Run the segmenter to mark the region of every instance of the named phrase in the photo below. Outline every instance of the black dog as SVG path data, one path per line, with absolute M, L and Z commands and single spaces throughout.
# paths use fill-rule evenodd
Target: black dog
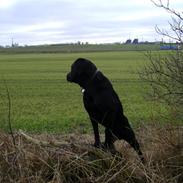
M 143 156 L 138 143 L 135 137 L 135 135 L 129 123 L 127 117 L 123 113 L 123 109 L 120 101 L 110 82 L 97 68 L 92 62 L 83 58 L 79 58 L 71 65 L 71 71 L 67 75 L 67 81 L 72 82 L 79 84 L 83 89 L 83 100 L 85 108 L 88 113 L 93 126 L 94 133 L 95 137 L 95 141 L 94 146 L 99 148 L 101 145 L 100 138 L 98 128 L 98 123 L 102 124 L 105 128 L 105 141 L 104 146 L 111 149 L 115 149 L 113 144 L 115 140 L 119 139 L 123 139 L 129 143 L 133 147 L 143 161 Z

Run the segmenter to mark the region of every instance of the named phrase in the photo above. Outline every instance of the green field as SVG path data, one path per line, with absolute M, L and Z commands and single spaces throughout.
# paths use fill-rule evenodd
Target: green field
M 102 52 L 80 53 L 37 54 L 0 54 L 0 128 L 7 129 L 8 104 L 3 77 L 6 81 L 10 92 L 12 105 L 11 115 L 12 119 L 12 124 L 14 129 L 22 129 L 33 132 L 53 132 L 57 133 L 72 132 L 88 132 L 91 128 L 88 116 L 84 109 L 82 102 L 82 95 L 80 87 L 77 85 L 66 82 L 66 75 L 69 70 L 72 62 L 79 57 L 84 57 L 92 60 L 98 67 L 111 81 L 123 104 L 125 113 L 129 118 L 130 122 L 134 125 L 138 125 L 151 120 L 160 119 L 165 109 L 159 105 L 143 98 L 149 89 L 147 85 L 141 81 L 139 79 L 137 71 L 148 61 L 143 52 L 129 51 L 124 51 L 122 52 Z

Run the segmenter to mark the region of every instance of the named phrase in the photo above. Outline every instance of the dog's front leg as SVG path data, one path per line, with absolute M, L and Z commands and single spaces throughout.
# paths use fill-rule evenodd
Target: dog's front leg
M 94 120 L 96 119 L 90 118 L 91 120 L 94 132 L 94 137 L 95 139 L 94 146 L 98 148 L 101 147 L 100 137 L 98 128 L 98 124 L 97 121 Z

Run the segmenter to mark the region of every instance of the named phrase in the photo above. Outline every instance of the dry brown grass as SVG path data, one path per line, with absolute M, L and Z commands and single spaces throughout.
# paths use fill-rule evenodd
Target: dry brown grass
M 124 183 L 183 183 L 183 128 L 179 127 L 169 126 L 163 127 L 155 125 L 148 125 L 138 129 L 137 132 L 138 139 L 139 139 L 147 162 L 143 165 L 138 159 L 137 155 L 133 151 L 126 142 L 117 142 L 115 145 L 120 154 L 113 155 L 109 152 L 105 152 L 101 150 L 93 148 L 90 144 L 92 143 L 93 139 L 92 135 L 84 135 L 72 134 L 63 136 L 43 134 L 39 135 L 29 135 L 35 139 L 46 142 L 50 145 L 43 144 L 39 145 L 26 139 L 19 133 L 15 134 L 16 146 L 12 143 L 11 136 L 2 132 L 0 135 L 0 182 L 6 183 L 10 182 L 25 183 L 23 182 L 38 183 L 44 182 L 55 183 Z M 59 147 L 54 145 L 54 141 L 65 142 Z

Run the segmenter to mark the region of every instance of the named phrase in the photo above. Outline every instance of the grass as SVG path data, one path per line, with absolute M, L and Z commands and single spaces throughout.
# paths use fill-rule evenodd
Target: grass
M 137 126 L 145 121 L 156 120 L 162 119 L 162 115 L 168 115 L 164 106 L 163 106 L 144 99 L 144 95 L 149 89 L 146 84 L 139 80 L 137 72 L 147 61 L 144 55 L 144 52 L 128 51 L 121 52 L 102 52 L 80 53 L 45 54 L 4 54 L 0 55 L 0 71 L 1 75 L 0 84 L 0 125 L 2 129 L 7 129 L 7 114 L 8 110 L 6 93 L 4 84 L 3 83 L 3 78 L 6 80 L 10 93 L 12 105 L 12 125 L 15 130 L 20 128 L 32 132 L 52 132 L 57 133 L 74 132 L 78 131 L 84 133 L 90 131 L 91 127 L 88 116 L 83 107 L 81 90 L 78 85 L 71 84 L 66 81 L 66 75 L 69 70 L 72 62 L 79 57 L 84 57 L 92 60 L 97 66 L 111 81 L 123 104 L 125 113 L 128 116 L 131 123 Z
M 182 183 L 183 179 L 183 138 L 182 127 L 176 127 L 172 125 L 159 126 L 159 125 L 145 125 L 137 130 L 137 135 L 139 140 L 140 140 L 146 163 L 142 164 L 138 159 L 137 155 L 128 145 L 121 141 L 117 142 L 115 145 L 118 152 L 115 156 L 109 152 L 94 148 L 88 144 L 92 143 L 92 138 L 88 135 L 83 135 L 79 134 L 73 135 L 52 135 L 44 134 L 31 136 L 35 139 L 39 139 L 40 142 L 47 142 L 48 146 L 36 144 L 26 138 L 19 133 L 15 134 L 15 147 L 10 136 L 4 133 L 0 133 L 0 182 L 28 182 L 33 183 L 37 182 L 62 183 L 114 183 L 116 182 L 121 183 Z M 58 147 L 57 147 L 50 143 L 55 141 L 64 142 L 68 142 Z
M 160 125 L 162 121 L 166 121 L 163 117 L 170 118 L 169 114 L 164 105 L 152 102 L 143 98 L 149 89 L 147 84 L 139 80 L 137 71 L 148 62 L 144 56 L 144 52 L 128 51 L 121 52 L 64 53 L 54 54 L 0 54 L 0 73 L 1 73 L 0 86 L 0 182 L 20 182 L 79 183 L 112 183 L 116 182 L 121 183 L 183 183 L 183 134 L 182 125 L 178 126 L 171 124 Z M 93 137 L 87 132 L 91 132 L 91 127 L 88 116 L 83 107 L 82 100 L 82 95 L 79 86 L 66 82 L 66 75 L 70 68 L 71 63 L 78 57 L 84 57 L 92 60 L 98 67 L 111 81 L 123 104 L 125 113 L 129 118 L 132 125 L 138 127 L 135 131 L 145 157 L 146 163 L 142 164 L 139 160 L 136 153 L 123 141 L 119 141 L 114 145 L 119 152 L 115 154 L 92 147 Z M 34 139 L 28 138 L 17 131 L 13 134 L 15 145 L 13 142 L 12 136 L 5 132 L 8 130 L 8 102 L 6 88 L 3 79 L 5 79 L 9 90 L 12 105 L 11 112 L 11 122 L 14 130 L 23 129 Z M 54 146 L 57 141 L 60 145 Z M 69 134 L 64 134 L 67 132 L 73 132 Z M 152 120 L 152 124 L 147 123 Z M 104 140 L 103 134 L 101 139 Z

